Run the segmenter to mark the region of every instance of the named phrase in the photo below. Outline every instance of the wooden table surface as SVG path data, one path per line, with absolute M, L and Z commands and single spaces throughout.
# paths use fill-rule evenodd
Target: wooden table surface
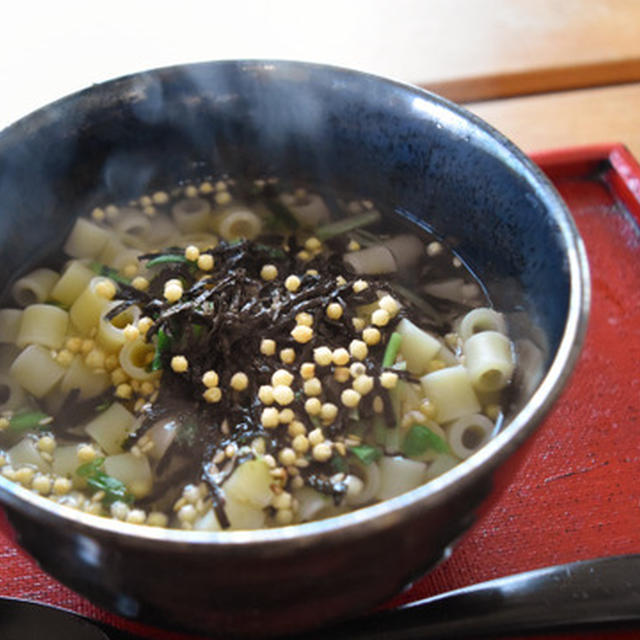
M 96 82 L 147 68 L 206 59 L 261 57 L 309 60 L 357 68 L 424 86 L 465 104 L 528 151 L 552 147 L 622 140 L 640 157 L 640 36 L 640 1 L 632 0 L 324 0 L 319 4 L 292 0 L 237 0 L 233 2 L 184 0 L 180 3 L 115 0 L 100 6 L 76 0 L 41 1 L 27 0 L 13 7 L 0 40 L 0 75 L 3 79 L 0 127 L 55 99 Z

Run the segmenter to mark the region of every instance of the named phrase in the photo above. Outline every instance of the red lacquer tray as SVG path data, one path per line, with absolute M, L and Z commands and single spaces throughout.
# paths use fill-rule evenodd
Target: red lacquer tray
M 535 154 L 534 159 L 551 178 L 572 211 L 587 248 L 592 278 L 592 312 L 584 351 L 565 392 L 539 430 L 501 473 L 496 483 L 507 488 L 496 497 L 456 549 L 450 559 L 389 604 L 394 605 L 477 582 L 548 565 L 610 555 L 640 552 L 640 264 L 640 167 L 621 144 Z M 92 605 L 42 572 L 10 539 L 8 532 L 0 527 L 0 596 L 18 597 L 57 605 L 154 639 L 175 640 L 194 637 L 154 630 L 116 618 Z M 564 638 L 627 639 L 640 637 L 640 630 L 558 636 Z

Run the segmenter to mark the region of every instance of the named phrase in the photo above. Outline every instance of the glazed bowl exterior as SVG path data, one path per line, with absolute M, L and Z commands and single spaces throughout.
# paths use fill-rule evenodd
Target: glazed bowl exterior
M 7 307 L 10 281 L 58 251 L 75 218 L 100 201 L 122 201 L 192 174 L 279 175 L 310 183 L 318 182 L 383 203 L 443 235 L 483 280 L 497 308 L 506 314 L 522 364 L 506 426 L 489 444 L 451 471 L 424 486 L 389 501 L 324 521 L 272 530 L 204 533 L 135 526 L 66 509 L 0 477 L 0 500 L 21 545 L 52 575 L 94 602 L 120 614 L 159 625 L 226 635 L 267 635 L 303 629 L 363 611 L 384 600 L 436 564 L 454 540 L 471 525 L 481 503 L 491 493 L 493 473 L 533 431 L 559 393 L 575 361 L 584 335 L 589 301 L 589 274 L 583 246 L 565 205 L 538 169 L 504 137 L 459 107 L 419 89 L 358 72 L 318 65 L 273 61 L 229 61 L 180 66 L 141 73 L 92 87 L 29 115 L 0 134 L 0 287 Z

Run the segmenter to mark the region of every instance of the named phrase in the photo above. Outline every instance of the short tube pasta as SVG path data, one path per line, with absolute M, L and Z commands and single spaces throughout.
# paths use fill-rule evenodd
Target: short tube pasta
M 369 275 L 377 275 L 396 272 L 397 266 L 394 256 L 390 249 L 382 245 L 376 245 L 365 249 L 348 253 L 343 259 L 346 264 L 351 267 L 356 274 Z
M 141 266 L 138 257 L 140 255 L 140 251 L 135 249 L 127 249 L 123 251 L 110 262 L 109 266 L 117 270 L 126 274 L 128 268 L 132 268 L 136 274 L 140 271 Z
M 173 219 L 179 230 L 185 233 L 190 233 L 207 230 L 211 208 L 209 202 L 201 198 L 186 198 L 179 201 L 173 206 L 171 211 Z
M 23 311 L 18 309 L 2 309 L 0 312 L 0 343 L 9 344 L 15 344 L 19 333 L 22 319 Z
M 493 331 L 484 331 L 471 336 L 463 345 L 463 350 L 466 366 L 469 372 L 473 386 L 480 391 L 488 392 L 503 389 L 509 382 L 513 373 L 515 364 L 513 357 L 511 343 L 507 337 L 500 333 Z
M 10 368 L 10 375 L 28 392 L 37 398 L 41 398 L 50 392 L 57 384 L 65 373 L 65 368 L 58 364 L 51 355 L 50 350 L 38 345 L 29 345 L 18 356 Z
M 383 243 L 392 253 L 400 270 L 414 266 L 419 260 L 424 253 L 425 249 L 424 244 L 419 238 L 414 235 L 406 234 L 402 234 L 389 239 Z
M 123 482 L 134 496 L 138 498 L 143 497 L 149 493 L 152 487 L 153 481 L 151 469 L 148 459 L 144 456 L 138 457 L 131 453 L 123 453 L 107 457 L 105 461 L 105 470 L 107 474 Z
M 139 307 L 135 306 L 130 307 L 113 318 L 108 320 L 105 316 L 120 303 L 115 302 L 109 302 L 105 307 L 101 314 L 98 329 L 97 340 L 104 349 L 110 352 L 117 352 L 125 343 L 124 328 L 129 324 L 135 325 L 139 319 L 141 314 Z
M 474 334 L 485 331 L 495 331 L 506 335 L 506 324 L 503 315 L 490 308 L 484 307 L 479 307 L 468 312 L 462 319 L 459 326 L 459 334 L 463 341 L 467 340 Z
M 72 260 L 68 264 L 57 282 L 51 291 L 50 295 L 53 300 L 61 303 L 67 306 L 71 306 L 95 275 L 95 273 L 79 260 Z
M 459 461 L 451 455 L 442 453 L 443 454 L 437 454 L 428 466 L 426 473 L 426 479 L 431 480 L 436 478 L 457 465 Z
M 12 294 L 15 300 L 20 306 L 25 307 L 31 304 L 45 302 L 50 294 L 59 277 L 58 273 L 50 269 L 40 268 L 17 280 L 14 284 L 12 290 Z
M 124 212 L 126 215 L 121 215 L 115 225 L 115 229 L 119 238 L 125 245 L 137 247 L 146 246 L 147 238 L 151 230 L 151 221 L 147 216 L 132 209 Z
M 145 342 L 141 337 L 127 343 L 120 349 L 119 360 L 121 366 L 127 374 L 127 375 L 136 380 L 142 381 L 149 380 L 157 376 L 157 372 L 151 372 L 147 370 L 148 360 L 154 354 L 154 349 L 152 345 Z
M 436 422 L 445 423 L 468 414 L 477 413 L 481 407 L 473 388 L 469 374 L 465 367 L 460 365 L 443 369 L 427 374 L 421 378 L 421 383 L 426 396 L 436 406 Z
M 75 258 L 95 258 L 101 253 L 107 242 L 111 233 L 86 219 L 78 217 L 64 247 L 66 254 Z
M 247 209 L 234 208 L 221 214 L 217 222 L 218 233 L 226 240 L 231 241 L 238 238 L 246 238 L 250 240 L 254 239 L 261 233 L 262 227 L 261 220 L 252 212 Z
M 26 308 L 23 313 L 19 332 L 16 342 L 17 346 L 21 348 L 29 344 L 38 344 L 51 349 L 59 349 L 63 345 L 69 322 L 69 313 L 55 306 L 44 304 L 35 304 Z
M 65 395 L 77 388 L 79 392 L 79 399 L 84 399 L 96 396 L 110 387 L 111 381 L 109 376 L 104 372 L 99 373 L 88 367 L 80 356 L 76 356 L 66 371 L 60 383 L 60 391 Z
M 300 225 L 311 228 L 327 222 L 332 218 L 329 210 L 322 197 L 316 194 L 306 194 L 305 198 L 301 200 L 290 194 L 282 194 L 281 200 L 290 210 Z
M 362 467 L 363 475 L 362 479 L 364 483 L 363 488 L 357 496 L 353 496 L 350 503 L 355 506 L 358 505 L 363 505 L 371 501 L 379 492 L 381 484 L 381 473 L 377 462 L 373 462 L 370 464 Z
M 178 230 L 174 223 L 165 215 L 156 214 L 153 218 L 152 224 L 148 239 L 151 246 L 157 246 L 164 248 L 167 244 L 167 240 L 178 233 Z
M 94 439 L 107 454 L 118 454 L 122 452 L 122 444 L 126 438 L 133 429 L 135 422 L 134 416 L 123 406 L 116 401 L 112 405 L 87 424 L 85 428 L 86 433 Z
M 400 352 L 406 361 L 408 370 L 417 375 L 424 374 L 429 363 L 442 348 L 442 343 L 422 329 L 418 327 L 408 319 L 404 318 L 397 324 L 396 331 L 401 334 L 402 338 L 400 345 Z
M 101 314 L 110 301 L 103 297 L 96 290 L 97 285 L 102 282 L 110 282 L 109 278 L 99 277 L 94 277 L 90 282 L 71 307 L 69 313 L 71 321 L 76 328 L 82 333 L 86 335 L 94 328 L 98 325 Z
M 8 450 L 8 457 L 14 467 L 28 466 L 33 468 L 37 468 L 40 472 L 46 473 L 50 471 L 50 465 L 44 460 L 39 451 L 36 444 L 33 440 L 25 438 Z
M 460 458 L 464 459 L 468 457 L 480 448 L 490 439 L 494 426 L 493 422 L 486 416 L 481 414 L 472 414 L 458 419 L 446 427 L 447 439 L 452 452 Z
M 179 235 L 172 238 L 170 244 L 182 246 L 187 246 L 191 245 L 196 246 L 201 251 L 213 248 L 217 245 L 219 241 L 217 236 L 213 234 L 204 232 L 195 232 L 189 234 Z
M 113 262 L 122 252 L 127 250 L 125 246 L 115 234 L 110 233 L 107 241 L 97 259 L 102 264 L 112 267 Z
M 9 375 L 5 373 L 0 373 L 0 411 L 13 410 L 18 409 L 24 405 L 26 401 L 26 394 L 22 387 Z
M 425 478 L 426 467 L 424 463 L 399 456 L 383 456 L 379 463 L 381 479 L 380 485 L 376 497 L 381 500 L 389 499 L 411 490 L 417 487 L 423 483 Z

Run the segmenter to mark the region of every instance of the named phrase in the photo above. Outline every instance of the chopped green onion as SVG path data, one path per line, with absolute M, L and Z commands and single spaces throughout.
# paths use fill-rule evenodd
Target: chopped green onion
M 346 460 L 343 456 L 335 455 L 330 459 L 330 464 L 334 470 L 338 473 L 348 473 L 348 465 Z
M 407 434 L 401 448 L 402 452 L 409 457 L 419 456 L 425 453 L 429 448 L 439 453 L 449 453 L 449 448 L 445 440 L 436 434 L 425 425 L 413 425 Z
M 350 452 L 354 455 L 365 465 L 369 465 L 382 457 L 382 452 L 379 448 L 364 444 L 348 448 Z
M 327 224 L 317 228 L 315 235 L 321 240 L 326 240 L 332 237 L 345 234 L 361 227 L 376 223 L 380 220 L 380 213 L 376 211 L 370 211 L 365 213 L 353 216 Z
M 382 367 L 384 368 L 391 367 L 395 361 L 402 341 L 402 335 L 397 332 L 393 332 L 390 337 L 385 350 L 382 362 Z
M 119 480 L 105 473 L 101 468 L 105 460 L 104 458 L 97 458 L 91 462 L 79 466 L 76 471 L 78 475 L 86 479 L 89 486 L 96 491 L 103 491 L 105 495 L 102 499 L 103 505 L 108 506 L 118 500 L 128 503 L 133 502 L 134 496 L 130 494 L 125 484 Z
M 64 310 L 68 310 L 69 306 L 64 304 L 64 303 L 50 299 L 45 300 L 45 304 L 57 307 Z
M 272 247 L 264 244 L 256 243 L 255 248 L 267 254 L 270 258 L 277 259 L 282 259 L 286 258 L 286 253 L 281 249 L 276 247 Z
M 171 342 L 171 338 L 167 335 L 163 329 L 159 329 L 156 338 L 156 349 L 153 360 L 151 364 L 150 371 L 157 371 L 162 369 L 162 355 L 170 346 Z
M 13 416 L 9 421 L 9 428 L 15 432 L 20 432 L 38 428 L 41 429 L 45 428 L 52 421 L 49 415 L 39 411 L 21 411 Z M 42 421 L 46 421 L 44 425 Z
M 287 230 L 296 230 L 299 226 L 298 221 L 289 208 L 283 204 L 280 200 L 269 198 L 265 201 L 267 207 L 273 215 L 274 219 L 274 226 L 279 227 L 283 227 Z
M 129 285 L 131 282 L 131 280 L 119 274 L 118 271 L 101 263 L 96 261 L 89 262 L 89 268 L 97 274 L 102 276 L 107 277 L 119 283 Z
M 109 399 L 107 399 L 95 407 L 96 412 L 102 412 L 109 408 L 113 403 L 113 401 Z
M 149 268 L 159 265 L 171 263 L 184 263 L 188 262 L 187 258 L 182 254 L 164 254 L 151 259 L 147 262 L 146 267 Z

